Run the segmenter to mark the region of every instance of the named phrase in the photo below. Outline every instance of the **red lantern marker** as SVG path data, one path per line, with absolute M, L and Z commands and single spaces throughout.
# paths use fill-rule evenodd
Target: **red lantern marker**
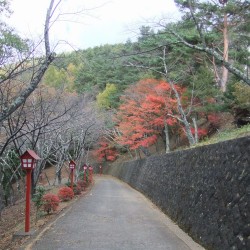
M 74 171 L 76 164 L 72 159 L 69 164 L 69 168 L 71 169 L 71 188 L 73 191 L 73 183 L 74 175 Z
M 31 190 L 31 174 L 36 165 L 36 161 L 40 159 L 40 157 L 32 150 L 28 150 L 20 157 L 21 159 L 21 163 L 22 169 L 26 171 L 26 200 L 25 219 L 25 232 L 29 232 L 30 228 L 30 208 Z

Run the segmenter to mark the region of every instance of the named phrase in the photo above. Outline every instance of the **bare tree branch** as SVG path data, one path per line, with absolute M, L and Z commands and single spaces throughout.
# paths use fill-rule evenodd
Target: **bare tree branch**
M 54 56 L 51 52 L 50 50 L 49 31 L 49 24 L 52 14 L 54 10 L 53 9 L 54 0 L 51 0 L 49 8 L 47 12 L 45 24 L 44 38 L 46 55 L 43 61 L 37 70 L 35 76 L 33 77 L 32 78 L 30 83 L 21 93 L 17 95 L 14 101 L 8 106 L 6 106 L 0 114 L 0 123 L 7 119 L 8 116 L 10 115 L 22 105 L 28 97 L 36 88 L 40 82 L 44 74 L 55 57 Z M 58 6 L 61 1 L 62 0 L 60 0 L 57 5 Z

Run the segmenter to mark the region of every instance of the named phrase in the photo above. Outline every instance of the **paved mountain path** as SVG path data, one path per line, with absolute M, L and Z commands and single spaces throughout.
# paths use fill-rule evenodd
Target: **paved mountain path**
M 31 240 L 31 243 L 24 249 L 41 250 L 69 250 L 73 249 L 82 250 L 181 250 L 199 250 L 203 248 L 197 244 L 146 198 L 141 194 L 124 183 L 112 177 L 102 176 L 95 176 L 95 184 L 87 196 L 83 197 L 74 203 L 72 207 L 58 218 L 41 233 Z

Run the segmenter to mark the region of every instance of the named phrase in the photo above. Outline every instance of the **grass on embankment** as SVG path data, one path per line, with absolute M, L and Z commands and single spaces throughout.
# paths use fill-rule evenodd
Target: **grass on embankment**
M 238 138 L 243 137 L 250 135 L 250 125 L 245 125 L 240 128 L 224 130 L 225 131 L 218 131 L 216 134 L 209 138 L 203 140 L 196 145 L 198 146 L 212 144 L 224 141 Z

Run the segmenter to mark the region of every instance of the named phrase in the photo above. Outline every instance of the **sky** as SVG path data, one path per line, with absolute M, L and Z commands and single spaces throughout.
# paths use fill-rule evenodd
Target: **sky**
M 54 16 L 55 19 L 60 14 L 52 26 L 50 32 L 50 37 L 52 46 L 56 46 L 56 52 L 69 51 L 108 44 L 125 43 L 129 38 L 133 41 L 138 33 L 138 27 L 149 24 L 152 20 L 156 21 L 164 17 L 170 18 L 176 20 L 178 16 L 178 12 L 173 0 L 92 0 L 63 0 Z M 9 24 L 17 30 L 22 37 L 28 37 L 35 40 L 42 36 L 46 13 L 49 6 L 50 0 L 10 0 L 13 13 L 8 21 Z M 76 11 L 80 12 L 76 15 L 68 14 L 65 13 L 75 13 Z M 57 44 L 60 40 L 60 45 Z

